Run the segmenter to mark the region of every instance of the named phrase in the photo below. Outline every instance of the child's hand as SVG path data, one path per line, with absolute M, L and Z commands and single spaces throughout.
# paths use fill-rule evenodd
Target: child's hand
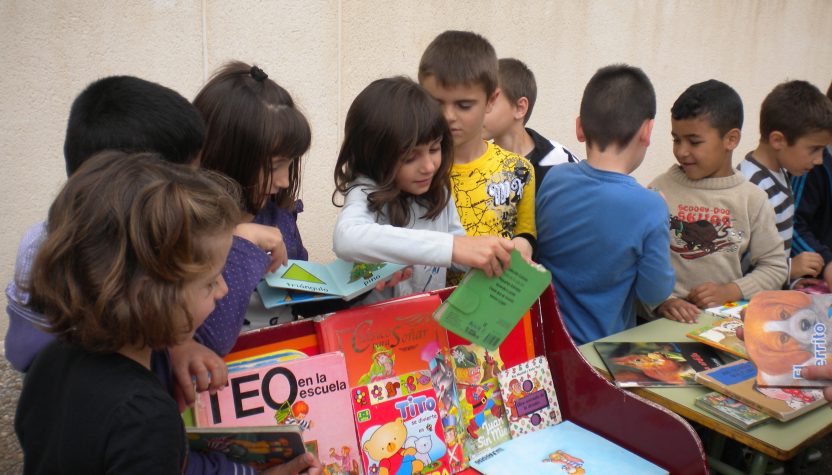
M 454 236 L 452 256 L 452 261 L 457 264 L 483 270 L 489 277 L 501 275 L 503 269 L 509 266 L 511 259 L 510 253 L 514 248 L 514 244 L 507 239 L 495 236 L 458 236 Z
M 665 318 L 684 323 L 696 323 L 700 310 L 697 306 L 685 300 L 677 298 L 670 298 L 660 305 L 656 310 L 658 314 Z
M 791 259 L 790 281 L 801 277 L 816 277 L 824 270 L 824 262 L 823 258 L 820 254 L 813 252 L 803 252 Z
M 282 265 L 287 264 L 288 258 L 288 253 L 280 230 L 275 227 L 262 225 L 254 223 L 242 223 L 235 227 L 234 234 L 251 242 L 265 252 L 270 253 L 271 257 L 271 263 L 268 271 L 272 272 Z
M 323 468 L 319 460 L 310 453 L 305 453 L 295 458 L 284 464 L 276 466 L 262 472 L 262 475 L 295 475 L 299 474 L 312 475 L 323 475 Z
M 742 299 L 742 294 L 737 285 L 733 283 L 722 284 L 718 284 L 711 282 L 706 282 L 692 289 L 687 298 L 692 303 L 702 309 L 723 305 L 727 302 Z
M 406 280 L 411 279 L 413 271 L 412 267 L 409 266 L 398 272 L 393 273 L 390 279 L 380 282 L 375 286 L 375 290 L 382 292 L 386 288 L 390 288 L 394 287 L 399 283 Z
M 171 364 L 177 396 L 181 397 L 181 403 L 189 407 L 194 404 L 196 396 L 194 389 L 200 392 L 209 390 L 212 394 L 227 384 L 227 368 L 225 362 L 216 353 L 190 338 L 184 342 L 170 348 Z
M 806 366 L 801 369 L 801 377 L 806 379 L 817 380 L 832 380 L 832 365 L 824 365 L 820 366 Z M 832 385 L 827 385 L 823 390 L 825 399 L 830 402 L 832 402 Z
M 532 258 L 533 249 L 532 246 L 528 240 L 522 237 L 516 237 L 510 240 L 514 244 L 514 248 L 518 250 L 521 256 L 529 263 L 533 263 Z
M 831 262 L 825 266 L 823 273 L 823 278 L 826 283 L 828 288 L 832 289 L 832 262 Z

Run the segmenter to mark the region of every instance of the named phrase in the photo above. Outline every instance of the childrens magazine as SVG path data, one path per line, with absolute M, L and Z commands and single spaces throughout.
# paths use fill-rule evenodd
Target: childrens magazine
M 364 471 L 369 474 L 434 474 L 439 475 L 451 473 L 444 431 L 438 409 L 438 401 L 432 385 L 429 372 L 425 370 L 373 382 L 352 389 L 352 400 Z
M 268 362 L 255 360 L 255 364 L 232 365 L 229 369 L 228 386 L 213 395 L 205 392 L 198 394 L 194 412 L 197 427 L 221 427 L 225 428 L 293 424 L 301 427 L 306 448 L 317 456 L 324 465 L 335 464 L 339 467 L 349 466 L 350 470 L 344 473 L 361 474 L 349 391 L 343 353 L 333 352 L 304 358 L 281 361 Z
M 760 387 L 756 382 L 757 370 L 752 362 L 744 360 L 739 360 L 717 368 L 696 374 L 696 380 L 704 386 L 738 400 L 781 421 L 788 421 L 819 407 L 827 405 L 821 389 Z
M 697 384 L 694 380 L 694 375 L 699 371 L 721 366 L 722 362 L 713 349 L 699 342 L 595 342 L 595 347 L 617 385 L 621 387 L 688 386 Z
M 720 318 L 734 318 L 739 319 L 743 310 L 747 307 L 749 301 L 744 299 L 742 300 L 727 302 L 721 306 L 711 307 L 704 310 L 706 312 Z
M 771 420 L 770 416 L 735 399 L 718 392 L 714 391 L 701 396 L 697 397 L 694 402 L 696 406 L 711 414 L 744 430 L 747 430 L 760 424 Z
M 667 471 L 606 439 L 569 421 L 565 421 L 559 424 L 512 439 L 472 459 L 471 466 L 486 475 L 532 474 L 536 475 L 591 474 L 639 475 L 669 474 Z
M 212 452 L 221 452 L 230 460 L 251 466 L 257 471 L 261 471 L 273 466 L 288 462 L 305 451 L 300 425 L 289 425 L 273 426 L 230 428 L 205 428 L 187 427 L 187 435 L 190 451 L 207 453 Z
M 763 291 L 754 295 L 746 309 L 743 328 L 743 337 L 748 355 L 757 368 L 757 384 L 761 386 L 823 387 L 829 385 L 832 381 L 807 380 L 800 377 L 801 368 L 805 366 L 832 364 L 832 328 L 832 294 L 812 295 L 797 291 Z
M 498 373 L 498 379 L 508 413 L 509 428 L 512 438 L 559 423 L 562 418 L 556 395 L 553 381 L 546 357 L 541 356 L 512 367 Z
M 371 289 L 379 282 L 385 280 L 397 271 L 402 270 L 405 266 L 397 264 L 386 263 L 372 264 L 347 262 L 339 259 L 326 264 L 290 259 L 287 264 L 282 266 L 272 273 L 266 274 L 264 278 L 268 285 L 273 287 L 317 293 L 336 295 L 345 299 L 349 300 Z
M 691 331 L 686 335 L 690 338 L 731 354 L 740 358 L 748 359 L 748 355 L 745 349 L 745 344 L 737 335 L 737 329 L 742 328 L 743 324 L 740 319 L 730 318 L 720 319 L 710 324 Z
M 429 363 L 440 349 L 448 347 L 447 332 L 432 319 L 432 315 L 440 303 L 439 296 L 421 294 L 416 296 L 340 311 L 314 320 L 322 351 L 341 351 L 345 355 L 348 375 L 348 387 L 355 387 L 409 372 L 429 369 Z
M 510 439 L 510 433 L 506 417 L 504 401 L 499 386 L 497 374 L 505 368 L 498 352 L 491 352 L 475 344 L 452 346 L 450 353 L 460 411 L 459 424 L 464 456 L 468 459 L 488 450 L 505 441 Z
M 511 331 L 551 281 L 551 273 L 540 265 L 530 265 L 515 249 L 511 256 L 511 265 L 498 277 L 488 277 L 482 270 L 473 269 L 468 272 L 456 288 L 435 313 L 434 317 L 448 330 L 490 350 L 495 350 L 506 338 Z

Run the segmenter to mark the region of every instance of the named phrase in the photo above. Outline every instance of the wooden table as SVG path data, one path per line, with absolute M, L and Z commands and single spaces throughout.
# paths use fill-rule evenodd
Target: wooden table
M 746 431 L 735 427 L 700 410 L 694 403 L 695 398 L 711 391 L 703 386 L 677 388 L 634 388 L 633 392 L 665 407 L 690 420 L 698 423 L 725 437 L 735 440 L 756 451 L 750 474 L 764 473 L 768 457 L 781 461 L 791 460 L 812 443 L 832 432 L 832 410 L 827 407 L 817 409 L 788 422 L 771 421 Z M 684 335 L 691 330 L 715 321 L 715 317 L 703 313 L 696 324 L 685 324 L 662 318 L 599 340 L 612 342 L 619 341 L 669 342 L 692 341 Z M 579 346 L 581 352 L 590 364 L 606 373 L 606 368 L 591 343 Z M 721 444 L 717 443 L 711 454 L 712 468 L 723 473 L 740 473 L 717 460 L 721 453 Z

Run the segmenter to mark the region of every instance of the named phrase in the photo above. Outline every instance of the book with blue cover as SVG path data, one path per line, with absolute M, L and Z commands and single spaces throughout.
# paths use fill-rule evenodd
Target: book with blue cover
M 404 265 L 388 263 L 353 263 L 337 259 L 326 264 L 315 263 L 308 261 L 290 259 L 287 264 L 280 267 L 275 271 L 265 275 L 264 279 L 271 287 L 323 294 L 336 295 L 347 300 L 354 298 L 371 289 L 378 283 L 387 279 L 396 272 L 405 268 Z
M 503 443 L 471 460 L 469 465 L 486 475 L 502 475 L 521 472 L 538 475 L 561 475 L 565 473 L 584 474 L 648 475 L 669 473 L 665 470 L 635 454 L 600 436 L 569 421 L 565 421 L 559 424 L 526 434 Z

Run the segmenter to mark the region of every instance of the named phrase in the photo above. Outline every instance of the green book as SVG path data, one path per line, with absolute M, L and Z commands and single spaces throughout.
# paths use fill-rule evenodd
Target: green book
M 512 253 L 510 266 L 498 277 L 487 277 L 485 273 L 478 269 L 473 269 L 467 273 L 458 286 L 435 312 L 434 317 L 444 328 L 492 351 L 497 349 L 551 281 L 551 273 L 541 265 L 527 263 L 515 249 Z

